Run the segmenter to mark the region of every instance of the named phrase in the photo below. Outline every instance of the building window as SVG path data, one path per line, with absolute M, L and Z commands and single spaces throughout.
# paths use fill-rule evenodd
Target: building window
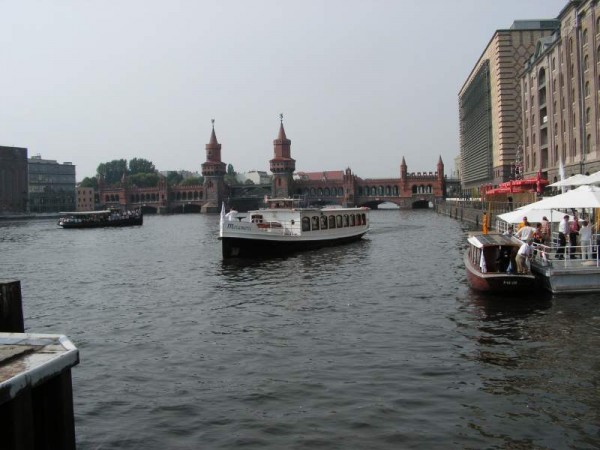
M 591 110 L 589 106 L 586 110 L 585 115 L 585 120 L 586 124 L 589 124 L 590 122 Z
M 585 96 L 588 97 L 589 97 L 590 93 L 590 86 L 589 81 L 586 81 L 585 86 Z
M 586 72 L 589 68 L 589 59 L 588 55 L 585 55 L 584 58 L 584 69 Z
M 591 152 L 591 134 L 588 134 L 586 137 L 586 146 L 585 153 L 588 154 Z
M 583 31 L 583 43 L 585 46 L 588 42 L 588 31 L 589 30 L 585 29 Z

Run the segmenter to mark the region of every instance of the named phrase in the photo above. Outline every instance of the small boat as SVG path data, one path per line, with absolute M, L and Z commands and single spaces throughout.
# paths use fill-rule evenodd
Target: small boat
M 222 242 L 223 258 L 240 257 L 258 257 L 287 254 L 288 253 L 344 244 L 361 239 L 369 229 L 369 208 L 346 208 L 334 206 L 319 208 L 300 208 L 298 199 L 267 199 L 268 208 L 250 211 L 243 216 L 232 210 L 227 215 L 222 208 L 219 238 Z
M 139 226 L 143 224 L 143 215 L 140 210 L 132 211 L 121 211 L 110 209 L 109 210 L 95 211 L 61 212 L 61 216 L 58 222 L 59 226 L 66 229 L 77 228 L 91 228 L 114 227 Z
M 536 286 L 536 280 L 534 274 L 515 274 L 511 269 L 516 268 L 515 257 L 523 242 L 512 236 L 497 234 L 473 234 L 467 239 L 469 246 L 464 256 L 464 260 L 468 282 L 473 289 L 483 292 L 496 293 L 509 293 L 513 294 L 529 292 Z

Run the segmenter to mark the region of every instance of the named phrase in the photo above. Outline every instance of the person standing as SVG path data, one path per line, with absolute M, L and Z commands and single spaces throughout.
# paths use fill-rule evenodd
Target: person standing
M 519 229 L 515 235 L 518 238 L 523 241 L 527 241 L 529 239 L 533 238 L 533 237 L 535 230 L 529 223 L 530 222 L 525 221 L 525 225 Z
M 527 260 L 531 258 L 533 248 L 531 245 L 532 240 L 528 239 L 527 241 L 522 244 L 517 253 L 516 260 L 517 269 L 517 273 L 521 274 L 525 274 L 529 273 L 529 269 L 527 264 Z
M 541 223 L 541 227 L 542 241 L 544 245 L 549 245 L 551 242 L 550 223 L 546 216 L 543 216 L 542 222 Z
M 582 253 L 582 259 L 592 259 L 592 228 L 588 221 L 584 219 L 583 225 L 579 231 L 580 240 Z
M 569 236 L 571 250 L 570 248 L 570 258 L 573 259 L 575 258 L 575 253 L 577 253 L 577 240 L 579 233 L 580 226 L 577 212 L 575 211 L 573 220 L 570 225 Z
M 521 223 L 520 222 L 517 228 L 517 231 L 524 227 L 528 224 L 528 221 L 526 216 L 524 216 Z
M 556 254 L 560 255 L 558 259 L 564 259 L 565 252 L 566 246 L 566 236 L 568 236 L 570 231 L 569 216 L 565 215 L 559 225 L 559 230 L 558 234 L 559 240 L 559 247 Z

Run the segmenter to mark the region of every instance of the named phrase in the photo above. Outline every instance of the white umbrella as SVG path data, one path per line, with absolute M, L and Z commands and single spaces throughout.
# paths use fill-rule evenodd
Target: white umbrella
M 588 176 L 588 184 L 600 184 L 600 171 L 598 171 Z
M 553 214 L 551 209 L 531 209 L 527 207 L 524 207 L 519 209 L 509 212 L 498 215 L 497 214 L 497 218 L 502 220 L 510 224 L 517 224 L 521 222 L 523 217 L 527 217 L 529 222 L 532 223 L 541 222 L 544 217 L 551 218 Z M 555 218 L 554 222 L 559 222 L 564 214 L 558 214 Z
M 596 208 L 600 208 L 600 187 L 584 185 L 577 188 L 556 196 L 544 198 L 544 199 L 529 205 L 527 205 L 527 208 L 536 210 L 545 209 Z
M 589 177 L 585 175 L 581 174 L 576 174 L 564 180 L 558 181 L 547 186 L 550 187 L 562 187 L 579 186 L 589 184 Z

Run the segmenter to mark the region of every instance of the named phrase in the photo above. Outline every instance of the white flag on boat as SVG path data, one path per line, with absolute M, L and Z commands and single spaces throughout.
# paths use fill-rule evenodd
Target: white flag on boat
M 487 268 L 484 256 L 483 249 L 481 253 L 480 264 L 480 268 L 482 273 L 487 273 Z

